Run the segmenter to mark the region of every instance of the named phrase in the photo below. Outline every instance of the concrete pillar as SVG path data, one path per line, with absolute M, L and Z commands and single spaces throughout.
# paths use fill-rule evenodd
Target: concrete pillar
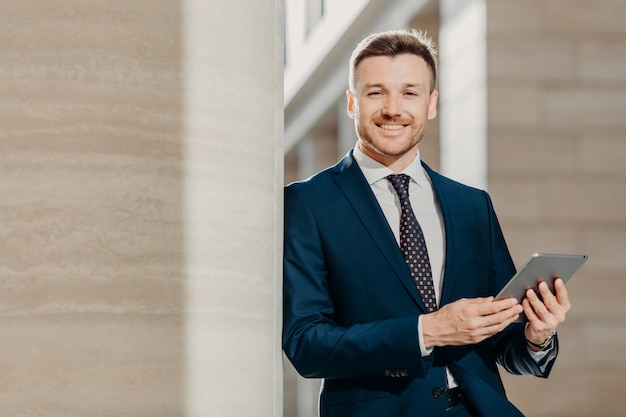
M 0 218 L 0 331 L 3 339 L 0 358 L 0 399 L 2 414 L 25 417 L 48 416 L 174 416 L 282 416 L 280 329 L 282 205 L 282 2 L 133 0 L 98 0 L 30 1 L 8 0 L 0 3 L 3 39 L 0 43 Z
M 441 173 L 467 184 L 483 189 L 487 187 L 487 140 L 486 29 L 486 9 L 485 0 L 442 0 L 439 5 L 441 18 L 439 40 L 440 62 L 440 131 Z
M 440 140 L 440 116 L 428 121 L 426 133 L 419 145 L 420 155 L 421 159 L 425 162 L 432 168 L 439 172 L 441 163 Z M 440 17 L 439 0 L 430 0 L 418 14 L 411 20 L 410 27 L 418 29 L 426 32 L 428 36 L 432 38 L 436 45 L 439 45 Z M 439 97 L 438 104 L 439 109 L 447 103 Z M 439 65 L 439 73 L 441 69 L 441 62 Z M 439 82 L 436 88 L 439 89 Z M 440 79 L 440 73 L 437 78 Z
M 186 291 L 186 397 L 189 416 L 276 416 L 282 414 L 282 359 L 280 345 L 281 313 L 283 147 L 282 1 L 251 2 L 242 0 L 232 2 L 189 0 L 185 2 L 186 19 L 185 78 L 185 145 Z

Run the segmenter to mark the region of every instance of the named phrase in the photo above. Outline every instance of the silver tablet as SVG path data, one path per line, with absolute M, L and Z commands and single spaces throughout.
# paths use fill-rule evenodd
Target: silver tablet
M 495 299 L 515 298 L 521 303 L 527 290 L 531 288 L 537 289 L 539 282 L 544 281 L 548 284 L 550 289 L 554 294 L 554 278 L 558 275 L 565 283 L 573 276 L 586 261 L 588 257 L 586 255 L 570 254 L 556 254 L 534 253 L 524 267 L 522 267 L 497 295 Z M 521 321 L 526 321 L 522 313 Z

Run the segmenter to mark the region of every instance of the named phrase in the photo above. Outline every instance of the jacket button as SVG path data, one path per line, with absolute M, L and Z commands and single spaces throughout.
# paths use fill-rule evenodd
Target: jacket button
M 433 397 L 435 398 L 439 398 L 443 396 L 444 392 L 443 388 L 439 387 L 435 387 L 432 392 Z

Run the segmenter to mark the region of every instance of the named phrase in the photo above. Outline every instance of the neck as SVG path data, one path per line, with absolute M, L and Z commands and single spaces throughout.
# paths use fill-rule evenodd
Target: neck
M 360 149 L 364 154 L 388 168 L 397 174 L 400 173 L 414 161 L 417 155 L 417 146 L 415 146 L 404 153 L 399 155 L 387 155 L 377 152 L 366 145 L 362 141 L 358 141 L 358 145 Z

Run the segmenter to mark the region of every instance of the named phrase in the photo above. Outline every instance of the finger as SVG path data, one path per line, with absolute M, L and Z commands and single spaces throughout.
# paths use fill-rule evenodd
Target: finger
M 543 323 L 543 327 L 552 328 L 556 328 L 557 325 L 565 320 L 565 315 L 570 306 L 562 306 L 558 304 L 554 296 L 550 294 L 546 295 L 544 300 L 539 299 L 537 295 L 534 291 L 530 290 L 527 293 L 527 298 L 539 321 Z
M 526 293 L 526 299 L 529 303 L 530 306 L 534 312 L 538 319 L 546 321 L 544 320 L 549 313 L 544 303 L 538 296 L 536 292 L 532 289 L 528 289 Z
M 515 300 L 514 304 L 508 308 L 499 311 L 490 315 L 484 316 L 485 320 L 485 327 L 498 326 L 505 326 L 516 320 L 519 316 L 523 309 L 522 305 Z
M 468 339 L 469 343 L 477 343 L 500 332 L 517 319 L 522 310 L 522 306 L 513 299 L 513 305 L 506 309 L 498 311 L 492 314 L 474 317 L 468 324 L 466 336 Z
M 489 297 L 485 298 L 481 298 L 461 299 L 449 304 L 451 306 L 455 305 L 458 309 L 459 307 L 466 317 L 477 316 L 481 316 L 489 313 L 491 304 L 492 304 L 493 297 Z
M 538 290 L 541 296 L 540 300 L 543 304 L 548 312 L 553 313 L 558 312 L 560 307 L 555 296 L 551 291 L 547 283 L 545 282 L 540 282 L 538 286 Z
M 521 304 L 517 303 L 509 309 L 503 311 L 498 314 L 498 318 L 500 322 L 505 327 L 512 322 L 518 319 L 520 314 L 523 312 L 523 308 Z
M 538 290 L 543 300 L 552 298 L 553 299 L 555 298 L 555 294 L 551 291 L 549 286 L 548 285 L 545 281 L 541 281 L 538 285 Z
M 555 281 L 555 293 L 557 290 L 559 295 L 553 294 L 546 283 L 541 283 L 539 287 L 542 297 L 544 305 L 547 311 L 552 317 L 542 317 L 546 320 L 551 319 L 562 323 L 565 314 L 570 308 L 567 292 L 564 287 L 564 284 L 561 279 L 558 279 L 558 285 Z
M 490 296 L 491 297 L 481 297 L 464 299 L 458 300 L 460 301 L 462 300 L 470 304 L 482 304 L 489 303 L 492 301 L 494 297 Z
M 519 304 L 516 298 L 507 298 L 505 299 L 497 300 L 490 303 L 481 307 L 480 313 L 484 316 L 491 315 L 507 310 Z
M 503 330 L 509 325 L 517 320 L 522 310 L 522 305 L 518 303 L 517 308 L 513 308 L 496 314 L 491 321 L 491 323 L 485 326 L 484 330 L 488 337 L 495 335 Z
M 555 287 L 556 297 L 558 304 L 569 310 L 570 306 L 569 296 L 564 282 L 561 278 L 557 278 L 554 283 Z
M 535 322 L 540 321 L 539 318 L 535 312 L 528 299 L 529 298 L 525 298 L 522 302 L 522 306 L 524 311 L 524 313 L 529 322 Z

